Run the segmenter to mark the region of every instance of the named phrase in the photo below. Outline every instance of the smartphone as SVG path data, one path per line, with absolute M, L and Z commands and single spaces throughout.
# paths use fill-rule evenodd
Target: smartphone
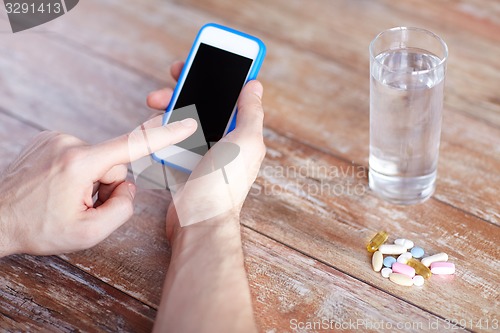
M 166 148 L 153 154 L 153 159 L 186 172 L 191 172 L 196 166 L 209 148 L 235 127 L 237 110 L 236 104 L 240 93 L 245 83 L 256 78 L 265 56 L 266 49 L 264 43 L 257 38 L 221 25 L 210 23 L 201 28 L 195 40 L 184 66 L 163 120 L 164 124 L 173 122 L 188 118 L 194 118 L 198 123 L 197 131 L 187 139 L 175 145 Z

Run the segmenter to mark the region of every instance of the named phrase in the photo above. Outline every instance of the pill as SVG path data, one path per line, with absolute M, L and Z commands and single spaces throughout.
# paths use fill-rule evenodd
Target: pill
M 422 276 L 426 279 L 430 278 L 432 274 L 430 269 L 422 264 L 421 262 L 413 258 L 411 258 L 407 261 L 407 265 L 414 268 L 416 273 L 417 274 Z
M 422 259 L 421 260 L 422 264 L 423 264 L 428 267 L 434 262 L 444 262 L 448 261 L 448 256 L 447 254 L 443 252 L 444 253 L 440 253 L 430 256 L 426 257 Z
M 381 252 L 379 251 L 377 251 L 373 253 L 372 260 L 372 266 L 374 271 L 376 272 L 380 272 L 381 268 L 382 270 L 383 260 L 383 256 Z
M 398 273 L 403 274 L 411 278 L 413 278 L 415 275 L 415 270 L 413 267 L 397 262 L 392 265 L 392 269 L 394 273 Z
M 388 278 L 392 272 L 393 272 L 391 268 L 388 268 L 386 267 L 381 270 L 381 274 L 384 278 Z
M 413 247 L 410 252 L 414 258 L 421 258 L 424 254 L 424 250 L 420 247 Z
M 407 252 L 405 247 L 404 247 L 400 245 L 388 244 L 384 244 L 379 247 L 379 251 L 383 252 L 382 253 L 382 254 L 386 254 L 399 255 L 405 252 Z
M 386 256 L 388 257 L 385 257 L 383 261 L 383 265 L 388 268 L 391 268 L 393 263 L 396 262 L 396 258 L 395 258 L 391 256 Z
M 430 265 L 431 271 L 432 273 L 438 275 L 447 275 L 454 274 L 455 272 L 455 266 L 453 263 L 447 262 L 434 262 Z
M 406 264 L 409 259 L 412 258 L 412 254 L 410 252 L 406 252 L 402 254 L 397 258 L 397 262 L 401 263 Z
M 410 249 L 414 247 L 414 242 L 410 240 L 399 238 L 401 239 L 396 239 L 394 242 L 394 244 L 398 245 L 402 245 L 403 246 L 407 249 Z
M 417 275 L 412 278 L 413 282 L 414 285 L 417 286 L 423 286 L 425 281 L 423 276 L 419 275 Z
M 389 275 L 389 279 L 393 282 L 399 285 L 406 286 L 411 286 L 413 285 L 413 281 L 412 278 L 411 278 L 406 275 L 398 273 L 394 273 L 394 272 Z
M 372 253 L 378 250 L 379 247 L 384 243 L 385 243 L 388 237 L 388 234 L 384 231 L 380 231 L 373 237 L 367 245 L 367 250 Z

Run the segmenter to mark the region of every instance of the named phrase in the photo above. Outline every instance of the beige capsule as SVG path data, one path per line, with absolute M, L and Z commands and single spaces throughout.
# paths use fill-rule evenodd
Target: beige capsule
M 392 273 L 389 275 L 389 279 L 393 282 L 399 285 L 406 286 L 413 286 L 414 282 L 409 276 L 403 274 L 397 273 Z
M 383 262 L 383 254 L 379 251 L 377 251 L 373 253 L 372 258 L 372 266 L 374 271 L 376 272 L 380 272 L 381 268 L 382 270 Z

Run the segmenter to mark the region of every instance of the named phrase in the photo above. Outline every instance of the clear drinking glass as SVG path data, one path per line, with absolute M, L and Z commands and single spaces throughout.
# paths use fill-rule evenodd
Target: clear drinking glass
M 370 145 L 369 168 L 369 185 L 372 190 L 387 201 L 398 204 L 412 204 L 424 201 L 434 193 L 436 179 L 441 127 L 445 71 L 448 54 L 447 46 L 441 38 L 432 32 L 418 28 L 398 27 L 381 32 L 369 45 L 370 59 Z

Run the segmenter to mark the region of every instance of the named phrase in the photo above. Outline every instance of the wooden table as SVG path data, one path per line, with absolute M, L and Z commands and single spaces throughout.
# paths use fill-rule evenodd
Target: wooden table
M 85 0 L 65 16 L 32 30 L 12 35 L 4 10 L 0 10 L 0 168 L 4 169 L 26 142 L 39 131 L 47 129 L 63 131 L 94 143 L 128 132 L 150 116 L 144 102 L 147 92 L 173 83 L 168 74 L 169 63 L 185 57 L 198 29 L 206 22 L 217 21 L 263 38 L 269 51 L 260 76 L 265 88 L 265 140 L 268 150 L 260 174 L 244 206 L 241 219 L 245 257 L 257 320 L 262 332 L 320 332 L 332 328 L 363 331 L 444 331 L 455 327 L 459 331 L 499 331 L 500 231 L 500 2 L 491 0 L 444 1 L 208 0 L 165 1 L 153 0 Z M 39 257 L 16 255 L 0 259 L 0 331 L 151 331 L 161 293 L 162 282 L 169 265 L 170 248 L 165 239 L 164 218 L 170 195 L 166 191 L 140 190 L 137 196 L 134 217 L 105 241 L 89 250 L 61 256 Z M 432 30 L 444 38 L 450 48 L 436 195 L 423 204 L 406 207 L 393 206 L 376 197 L 367 186 L 369 126 L 369 77 L 368 44 L 379 31 L 398 25 L 418 26 Z M 412 239 L 429 253 L 446 252 L 457 266 L 456 275 L 446 278 L 434 276 L 422 287 L 400 287 L 372 271 L 365 243 L 382 228 L 390 233 L 390 240 L 399 237 Z

